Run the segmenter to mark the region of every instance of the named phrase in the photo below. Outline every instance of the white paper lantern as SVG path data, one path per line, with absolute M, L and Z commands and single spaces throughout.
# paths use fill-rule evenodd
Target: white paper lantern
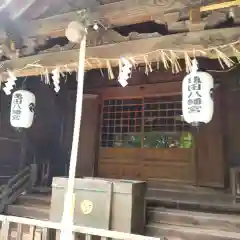
M 36 100 L 34 94 L 26 90 L 18 90 L 13 93 L 12 98 L 11 107 L 10 122 L 13 127 L 18 128 L 30 128 L 32 124 L 34 116 L 35 104 Z
M 214 108 L 213 96 L 212 96 L 214 85 L 214 81 L 211 75 L 205 72 L 197 71 L 193 71 L 184 78 L 182 85 L 182 107 L 184 120 L 188 123 L 193 125 L 197 125 L 200 123 L 209 123 L 212 119 Z

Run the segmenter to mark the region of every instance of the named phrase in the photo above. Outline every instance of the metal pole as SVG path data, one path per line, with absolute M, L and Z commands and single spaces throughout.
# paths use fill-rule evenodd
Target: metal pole
M 75 112 L 74 126 L 72 144 L 71 155 L 70 159 L 69 174 L 67 189 L 64 202 L 64 208 L 62 218 L 62 226 L 63 226 L 61 231 L 60 240 L 70 240 L 74 239 L 72 230 L 73 222 L 73 217 L 75 201 L 74 190 L 75 173 L 76 169 L 78 150 L 79 139 L 82 114 L 83 87 L 84 83 L 84 67 L 85 63 L 86 41 L 86 34 L 82 40 L 80 45 L 79 54 L 78 72 L 77 79 L 77 88 Z

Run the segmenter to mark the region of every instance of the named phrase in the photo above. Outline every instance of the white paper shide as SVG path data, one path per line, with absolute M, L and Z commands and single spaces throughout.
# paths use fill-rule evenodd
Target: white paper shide
M 123 65 L 120 72 L 119 71 L 118 81 L 121 85 L 123 87 L 127 86 L 128 84 L 127 80 L 129 79 L 132 71 L 132 65 L 127 59 L 123 58 L 121 58 L 121 62 L 122 60 Z
M 186 76 L 183 80 L 182 87 L 182 108 L 184 120 L 188 123 L 194 125 L 199 125 L 199 123 L 209 123 L 212 119 L 214 110 L 213 93 L 214 85 L 214 81 L 212 77 L 209 73 L 205 72 L 199 71 L 198 70 L 197 62 L 193 62 L 192 72 Z
M 10 121 L 11 125 L 16 128 L 30 128 L 33 122 L 36 100 L 35 96 L 32 92 L 25 90 L 18 90 L 13 93 L 12 98 L 11 104 Z

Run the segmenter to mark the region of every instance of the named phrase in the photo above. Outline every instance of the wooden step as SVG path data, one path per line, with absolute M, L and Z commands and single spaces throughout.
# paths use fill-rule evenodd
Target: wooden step
M 43 205 L 50 206 L 51 202 L 51 195 L 47 194 L 27 194 L 25 195 L 21 195 L 17 201 L 17 204 L 22 205 Z
M 49 211 L 50 213 L 49 207 L 39 205 L 39 206 L 24 205 L 20 205 L 14 204 L 16 205 L 9 205 L 6 210 L 6 214 L 21 217 L 31 218 L 43 220 L 48 220 L 49 218 Z
M 201 212 L 191 211 L 186 211 L 178 210 L 163 208 L 148 208 L 147 215 L 147 223 L 156 223 L 169 224 L 179 226 L 198 227 L 204 229 L 220 230 L 224 231 L 235 232 L 240 233 L 240 215 L 226 214 L 214 214 Z
M 155 223 L 151 223 L 153 224 L 148 224 L 146 227 L 146 235 L 148 236 L 159 237 L 164 237 L 169 240 L 229 240 L 233 240 L 240 239 L 240 233 L 230 232 L 218 230 L 201 229 L 197 227 L 196 228 L 190 227 L 177 226 L 165 224 Z
M 165 190 L 173 192 L 186 192 L 198 194 L 213 194 L 226 193 L 224 190 L 220 189 L 211 188 L 195 186 L 187 184 L 180 183 L 173 181 L 165 181 L 157 179 L 148 179 L 148 183 L 147 184 L 149 189 L 158 189 Z
M 156 198 L 169 197 L 167 196 L 173 197 L 173 199 L 179 200 L 181 201 L 183 199 L 189 199 L 189 201 L 192 201 L 192 199 L 196 199 L 197 198 L 201 201 L 215 201 L 213 202 L 220 201 L 224 202 L 227 201 L 233 201 L 234 199 L 232 195 L 230 194 L 225 193 L 221 192 L 213 193 L 208 192 L 208 193 L 199 192 L 183 191 L 175 191 L 172 189 L 157 189 L 149 188 L 147 191 L 147 197 Z
M 52 190 L 52 189 L 53 188 L 49 187 L 35 186 L 37 187 L 33 187 L 31 190 L 32 193 L 40 193 L 51 194 Z
M 188 192 L 177 192 L 159 189 L 148 189 L 146 196 L 146 199 L 149 206 L 156 206 L 176 208 L 192 210 L 203 210 L 211 212 L 229 212 L 240 213 L 240 203 L 235 203 L 233 197 L 229 194 L 223 193 L 221 192 L 217 194 L 199 194 Z

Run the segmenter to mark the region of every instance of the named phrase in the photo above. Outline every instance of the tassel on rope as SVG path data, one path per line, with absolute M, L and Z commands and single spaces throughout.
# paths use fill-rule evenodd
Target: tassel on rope
M 3 81 L 3 78 L 1 74 L 0 76 L 0 89 L 1 89 Z
M 151 60 L 150 63 L 148 60 L 149 66 L 150 73 L 151 72 L 153 72 L 152 64 Z M 145 56 L 148 57 L 148 56 L 149 55 Z
M 239 63 L 240 63 L 240 52 L 233 44 L 229 46 L 232 48 L 234 55 Z
M 191 59 L 188 54 L 188 52 L 184 52 L 184 57 L 185 61 L 186 71 L 188 74 L 190 72 L 192 67 L 192 63 Z
M 50 81 L 48 69 L 46 69 L 45 74 L 45 84 L 49 85 L 50 83 Z
M 149 68 L 150 72 L 153 72 L 152 66 L 152 62 L 151 61 L 147 63 L 149 63 Z
M 137 65 L 138 65 L 134 58 L 132 57 L 130 58 L 129 59 L 129 60 L 135 70 L 137 69 Z
M 157 54 L 156 59 L 157 66 L 157 70 L 160 70 L 160 59 L 159 54 Z
M 120 58 L 118 62 L 119 68 L 119 73 L 122 71 L 123 65 L 121 60 Z
M 61 71 L 60 74 L 60 75 L 63 79 L 65 77 L 65 73 Z
M 44 82 L 43 74 L 40 72 L 41 83 L 42 82 Z
M 171 59 L 168 55 L 167 53 L 166 53 L 162 50 L 161 49 L 160 56 L 162 61 L 165 69 L 168 70 L 170 68 L 169 63 L 169 62 L 172 63 Z
M 148 61 L 147 56 L 144 56 L 145 68 L 145 74 L 148 75 L 149 71 L 152 72 L 153 71 L 151 65 Z
M 114 79 L 114 76 L 111 65 L 109 60 L 107 60 L 106 65 L 107 65 L 108 75 L 109 79 L 112 80 Z
M 68 74 L 69 72 L 70 76 L 72 73 L 68 67 L 67 65 L 68 64 L 64 65 L 64 67 Z
M 100 60 L 98 59 L 95 60 L 98 62 L 98 67 L 100 71 L 102 77 L 104 77 L 104 74 L 102 70 L 102 65 Z
M 177 57 L 176 53 L 171 50 L 170 49 L 170 53 L 172 68 L 172 72 L 175 73 L 179 73 L 182 69 L 180 65 L 178 59 L 179 61 L 178 55 Z
M 225 54 L 218 49 L 216 48 L 213 50 L 216 52 L 218 60 L 223 70 L 225 68 L 224 65 L 224 64 L 229 68 L 233 66 L 234 65 L 234 61 L 231 59 Z
M 89 67 L 91 70 L 93 67 L 93 65 L 86 59 L 85 61 L 86 63 Z

